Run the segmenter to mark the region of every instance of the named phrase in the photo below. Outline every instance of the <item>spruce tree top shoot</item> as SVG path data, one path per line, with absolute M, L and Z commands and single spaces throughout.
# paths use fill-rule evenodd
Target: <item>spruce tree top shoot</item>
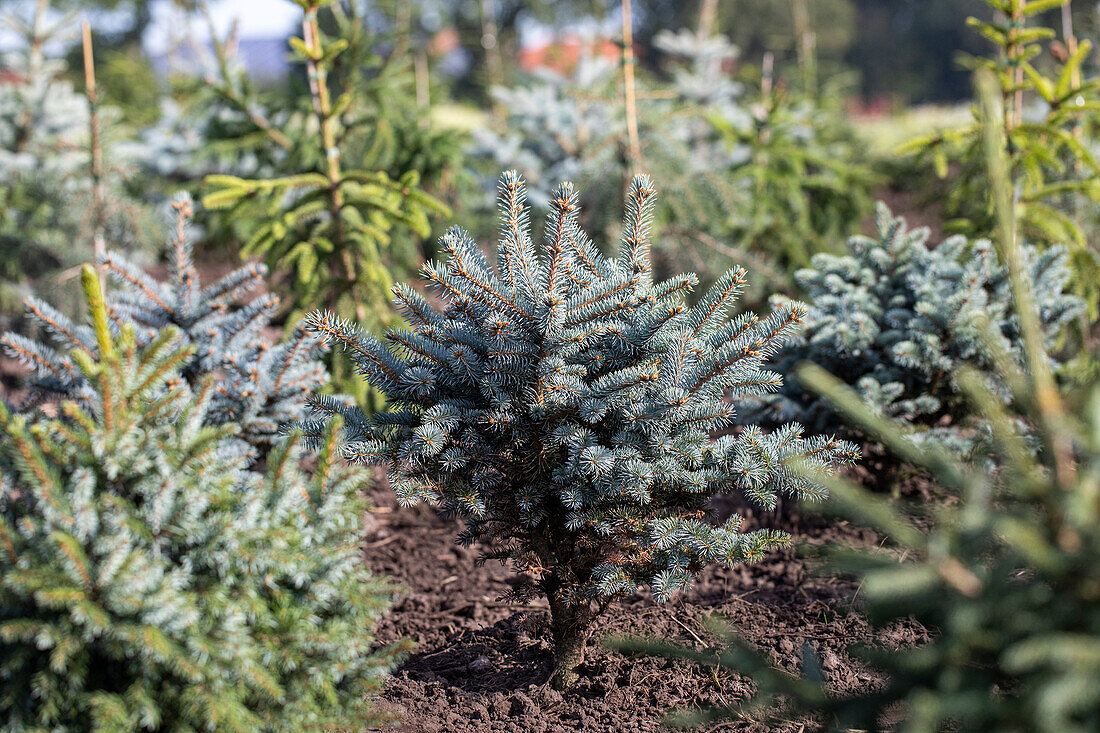
M 636 178 L 630 188 L 618 259 L 605 259 L 578 225 L 577 195 L 569 183 L 554 191 L 540 255 L 530 236 L 524 184 L 516 173 L 505 173 L 500 182 L 501 239 L 494 269 L 464 231 L 453 227 L 441 240 L 448 262 L 426 264 L 423 275 L 444 302 L 438 309 L 409 287 L 396 288 L 397 301 L 412 330 L 388 332 L 388 345 L 330 314 L 316 313 L 308 320 L 315 331 L 344 344 L 361 373 L 388 396 L 390 409 L 371 418 L 333 399 L 316 398 L 321 410 L 345 414 L 349 430 L 345 453 L 350 460 L 388 464 L 395 489 L 404 503 L 426 501 L 466 520 L 465 542 L 480 541 L 487 557 L 510 560 L 523 577 L 516 595 L 545 594 L 551 603 L 560 684 L 568 683 L 596 609 L 612 598 L 647 584 L 661 601 L 689 584 L 693 575 L 708 563 L 752 561 L 790 539 L 770 528 L 745 532 L 739 515 L 720 525 L 708 521 L 708 501 L 714 494 L 739 490 L 758 506 L 773 507 L 779 494 L 819 498 L 822 489 L 786 466 L 794 457 L 831 467 L 851 462 L 858 454 L 851 444 L 825 437 L 803 437 L 801 426 L 791 424 L 768 435 L 754 428 L 712 440 L 709 435 L 733 424 L 733 405 L 724 398 L 774 390 L 782 380 L 764 364 L 799 326 L 806 309 L 789 303 L 766 317 L 728 314 L 747 277 L 744 269 L 731 270 L 691 309 L 683 301 L 697 277 L 685 274 L 658 284 L 651 279 L 647 218 L 656 192 L 648 178 Z

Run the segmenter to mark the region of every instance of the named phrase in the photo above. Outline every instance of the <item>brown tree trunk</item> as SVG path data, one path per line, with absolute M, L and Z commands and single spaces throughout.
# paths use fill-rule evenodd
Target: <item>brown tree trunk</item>
M 566 602 L 559 591 L 551 590 L 548 594 L 551 617 L 551 634 L 553 643 L 554 669 L 551 679 L 551 685 L 559 691 L 567 689 L 579 678 L 576 669 L 584 660 L 585 649 L 591 630 L 593 615 L 589 604 L 573 605 Z

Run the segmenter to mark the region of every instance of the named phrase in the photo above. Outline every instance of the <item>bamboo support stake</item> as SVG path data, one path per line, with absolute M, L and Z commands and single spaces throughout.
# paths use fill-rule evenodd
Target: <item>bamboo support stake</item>
M 106 253 L 104 235 L 105 220 L 103 182 L 103 159 L 98 111 L 98 98 L 95 74 L 91 31 L 89 22 L 84 22 L 82 26 L 82 36 L 85 89 L 89 110 L 90 150 L 90 162 L 92 185 L 93 208 L 92 217 L 92 233 L 93 247 L 97 260 Z
M 418 125 L 425 130 L 429 125 L 429 119 L 431 103 L 430 96 L 430 79 L 427 51 L 419 50 L 414 57 L 414 66 L 417 108 L 419 113 L 418 118 Z
M 622 5 L 623 64 L 624 68 L 625 92 L 625 100 L 629 148 L 632 167 L 636 167 L 642 160 L 638 129 L 635 76 L 635 57 L 633 47 L 632 15 L 631 0 L 623 0 Z
M 336 140 L 335 124 L 332 113 L 331 98 L 327 81 L 327 71 L 317 63 L 323 52 L 317 15 L 319 3 L 313 2 L 306 10 L 303 20 L 303 39 L 310 56 L 307 65 L 310 89 L 315 113 L 319 122 L 326 163 L 326 171 L 329 184 L 328 189 L 329 207 L 336 233 L 337 246 L 341 248 L 346 279 L 350 282 L 357 280 L 357 273 L 349 250 L 344 245 L 342 214 L 344 203 L 341 187 L 342 178 L 340 152 Z
M 1072 13 L 1072 0 L 1066 0 L 1061 10 L 1061 16 L 1063 28 L 1063 34 L 1066 44 L 1067 51 L 1071 59 L 1078 52 L 1079 44 L 1078 39 L 1075 34 Z M 1081 85 L 1081 78 L 1080 69 L 1079 67 L 1073 71 L 1071 82 L 1074 89 L 1078 89 Z
M 774 53 L 768 50 L 763 57 L 761 67 L 761 96 L 764 104 L 770 107 L 771 97 L 774 85 Z
M 1069 59 L 1073 57 L 1078 53 L 1079 43 L 1074 30 L 1072 11 L 1072 0 L 1065 0 L 1061 10 L 1061 18 L 1063 30 L 1063 35 Z M 1071 77 L 1071 84 L 1074 91 L 1079 89 L 1082 81 L 1080 67 L 1078 65 L 1073 71 Z M 1075 138 L 1082 139 L 1084 130 L 1078 118 L 1073 124 L 1072 131 Z M 1077 159 L 1074 164 L 1075 170 L 1080 173 L 1083 166 L 1083 160 Z M 1075 213 L 1077 199 L 1073 198 Z
M 1054 477 L 1064 490 L 1073 485 L 1076 471 L 1072 446 L 1061 429 L 1064 418 L 1064 407 L 1043 346 L 1043 333 L 1019 245 L 1019 228 L 1017 204 L 1009 163 L 1005 152 L 1007 145 L 1004 130 L 993 122 L 997 116 L 997 87 L 999 82 L 991 75 L 983 74 L 978 77 L 983 125 L 983 148 L 989 168 L 997 226 L 995 243 L 1007 272 L 1020 329 L 1020 339 L 1027 368 L 1033 379 L 1035 404 L 1039 411 L 1040 425 L 1040 439 L 1049 444 L 1044 446 L 1054 461 Z
M 792 0 L 792 12 L 796 42 L 796 51 L 800 69 L 803 79 L 804 91 L 809 94 L 816 95 L 817 78 L 816 35 L 813 30 L 810 16 L 806 0 Z
M 1061 9 L 1061 17 L 1063 33 L 1068 57 L 1072 58 L 1077 54 L 1079 47 L 1079 41 L 1075 34 L 1072 11 L 1072 0 L 1066 0 Z M 1082 82 L 1080 65 L 1073 70 L 1071 77 L 1071 85 L 1074 91 L 1079 90 Z M 1083 140 L 1084 130 L 1080 118 L 1076 118 L 1072 126 L 1072 134 L 1078 140 Z M 1079 216 L 1080 210 L 1079 196 L 1070 198 L 1070 205 L 1074 216 Z M 1083 329 L 1083 333 L 1089 333 L 1087 311 L 1082 314 L 1080 319 Z M 1078 157 L 1074 162 L 1074 170 L 1079 175 L 1083 172 L 1084 162 Z
M 1008 37 L 1009 45 L 1007 54 L 1009 60 L 1015 67 L 1014 83 L 1015 91 L 1011 92 L 1006 91 L 1006 102 L 1011 99 L 1011 113 L 1007 128 L 1009 133 L 1022 123 L 1023 105 L 1023 91 L 1024 71 L 1020 59 L 1021 48 L 1018 40 L 1019 32 L 1023 27 L 1025 21 L 1024 10 L 1025 0 L 1013 0 L 1012 11 L 1009 17 L 1009 28 Z
M 718 0 L 702 0 L 700 8 L 697 30 L 697 39 L 700 41 L 710 38 L 713 33 L 713 28 L 717 12 Z
M 500 46 L 499 30 L 496 20 L 494 0 L 479 0 L 478 4 L 482 31 L 480 43 L 486 54 L 486 64 L 490 86 L 504 85 L 504 66 Z M 492 105 L 492 112 L 494 120 L 498 125 L 503 125 L 506 112 L 502 105 L 495 101 Z

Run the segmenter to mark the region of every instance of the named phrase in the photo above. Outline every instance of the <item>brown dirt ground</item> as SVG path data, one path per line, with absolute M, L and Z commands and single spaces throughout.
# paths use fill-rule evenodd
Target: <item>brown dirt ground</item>
M 381 643 L 410 639 L 417 646 L 388 683 L 379 706 L 403 718 L 402 733 L 613 731 L 662 731 L 662 717 L 673 710 L 702 706 L 737 706 L 755 690 L 749 679 L 727 672 L 712 673 L 695 665 L 652 658 L 626 657 L 592 642 L 581 670 L 582 680 L 562 695 L 547 686 L 551 666 L 545 603 L 519 605 L 498 601 L 508 589 L 509 569 L 497 563 L 476 566 L 477 549 L 455 545 L 456 523 L 441 519 L 428 507 L 400 508 L 384 484 L 372 491 L 373 511 L 369 518 L 365 557 L 374 571 L 390 576 L 406 589 L 378 630 Z M 845 650 L 851 643 L 871 641 L 893 646 L 918 644 L 929 637 L 923 628 L 902 626 L 875 640 L 857 609 L 858 586 L 851 580 L 815 576 L 807 550 L 833 541 L 870 547 L 881 543 L 876 534 L 836 520 L 800 516 L 796 509 L 789 518 L 749 515 L 756 526 L 781 526 L 796 535 L 797 545 L 754 566 L 714 567 L 706 571 L 691 591 L 663 606 L 641 593 L 610 608 L 596 634 L 630 634 L 670 639 L 702 649 L 716 643 L 700 622 L 711 613 L 727 618 L 746 639 L 788 672 L 798 673 L 805 643 L 815 648 L 831 690 L 841 695 L 871 688 L 882 678 L 852 659 Z M 746 712 L 741 719 L 720 726 L 721 731 L 781 731 L 793 733 L 814 729 L 813 720 L 793 719 L 767 725 Z

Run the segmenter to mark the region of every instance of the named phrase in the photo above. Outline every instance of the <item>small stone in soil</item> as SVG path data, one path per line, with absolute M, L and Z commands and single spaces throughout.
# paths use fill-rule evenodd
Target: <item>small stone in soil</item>
M 485 655 L 479 656 L 467 665 L 467 669 L 471 672 L 480 674 L 492 670 L 493 666 L 492 662 Z
M 518 691 L 512 695 L 511 716 L 518 716 L 535 715 L 538 711 L 538 706 L 524 693 Z
M 365 514 L 363 522 L 363 538 L 368 541 L 384 538 L 390 534 L 388 530 L 381 523 L 374 514 L 368 511 Z

